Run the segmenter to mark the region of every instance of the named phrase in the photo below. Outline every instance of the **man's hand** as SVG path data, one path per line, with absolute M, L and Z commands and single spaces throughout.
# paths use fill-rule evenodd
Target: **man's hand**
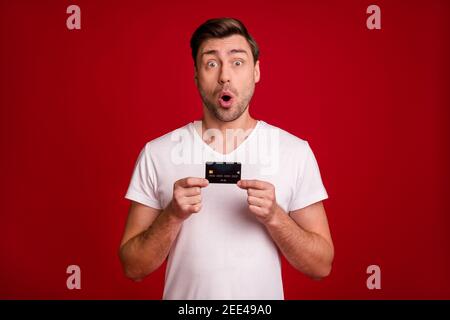
M 314 279 L 320 279 L 328 276 L 331 271 L 334 254 L 334 249 L 329 229 L 325 211 L 321 201 L 295 211 L 291 212 L 292 218 L 277 204 L 275 197 L 275 187 L 268 182 L 255 180 L 242 180 L 237 183 L 239 187 L 247 190 L 248 196 L 249 209 L 266 228 L 274 241 L 292 266 Z
M 263 181 L 257 180 L 241 180 L 236 184 L 241 188 L 247 190 L 248 198 L 249 209 L 256 217 L 260 222 L 266 225 L 270 223 L 281 209 L 278 205 L 276 201 L 275 191 L 275 187 L 271 183 Z
M 207 179 L 201 178 L 192 177 L 188 177 L 179 180 L 174 183 L 173 194 L 173 198 L 169 205 L 170 210 L 170 214 L 177 219 L 182 221 L 188 218 L 191 214 L 199 212 L 201 209 L 201 188 L 206 187 L 209 183 Z
M 140 281 L 155 270 L 160 267 L 167 257 L 174 241 L 178 234 L 184 220 L 192 214 L 200 211 L 201 207 L 201 188 L 208 185 L 208 180 L 201 178 L 188 177 L 175 182 L 173 188 L 173 196 L 168 206 L 163 210 L 155 209 L 135 202 L 131 204 L 129 215 L 119 253 L 126 276 L 136 281 Z

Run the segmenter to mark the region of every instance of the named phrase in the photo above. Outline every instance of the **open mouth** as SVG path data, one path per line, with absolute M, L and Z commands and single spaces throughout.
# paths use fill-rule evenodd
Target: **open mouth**
M 230 94 L 226 94 L 226 93 L 222 95 L 219 100 L 219 103 L 222 108 L 230 108 L 233 103 L 233 98 Z
M 227 95 L 224 95 L 220 98 L 226 102 L 230 100 L 231 100 L 231 96 Z
M 223 108 L 227 108 L 231 107 L 231 106 L 233 102 L 233 97 L 230 93 L 224 92 L 223 92 L 220 97 L 219 99 L 219 103 Z

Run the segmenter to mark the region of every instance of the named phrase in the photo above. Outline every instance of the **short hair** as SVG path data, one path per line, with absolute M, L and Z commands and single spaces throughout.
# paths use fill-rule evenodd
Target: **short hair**
M 224 38 L 235 34 L 243 36 L 247 41 L 251 49 L 252 55 L 254 59 L 254 64 L 259 58 L 259 48 L 254 38 L 250 35 L 242 22 L 233 18 L 214 18 L 206 21 L 197 28 L 191 37 L 190 44 L 192 52 L 192 57 L 194 61 L 194 65 L 197 66 L 197 62 L 196 60 L 199 48 L 204 41 L 214 38 Z

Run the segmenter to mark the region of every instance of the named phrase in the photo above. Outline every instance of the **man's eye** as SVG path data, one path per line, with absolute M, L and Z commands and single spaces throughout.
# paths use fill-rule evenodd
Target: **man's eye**
M 217 63 L 213 61 L 211 61 L 207 63 L 207 66 L 210 67 L 216 67 L 217 65 Z
M 242 61 L 236 61 L 235 60 L 234 65 L 239 66 L 243 65 L 242 64 Z

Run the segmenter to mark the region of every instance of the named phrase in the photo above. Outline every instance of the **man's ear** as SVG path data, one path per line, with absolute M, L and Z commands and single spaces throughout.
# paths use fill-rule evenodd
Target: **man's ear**
M 259 61 L 260 60 L 256 61 L 254 69 L 254 75 L 255 83 L 258 83 L 260 80 L 260 72 Z

